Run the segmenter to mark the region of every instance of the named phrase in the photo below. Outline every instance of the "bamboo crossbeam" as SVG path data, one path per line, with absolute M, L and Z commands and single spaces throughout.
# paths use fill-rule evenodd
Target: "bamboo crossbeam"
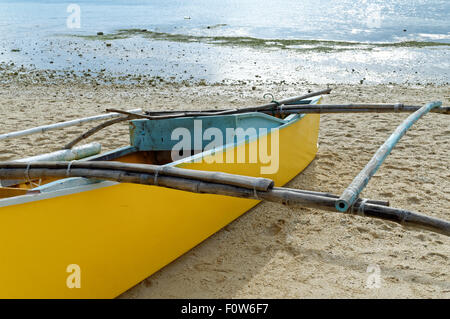
M 160 166 L 147 164 L 135 164 L 106 161 L 94 161 L 72 162 L 71 164 L 67 162 L 41 162 L 30 164 L 29 169 L 62 169 L 66 174 L 62 176 L 52 176 L 55 177 L 71 177 L 75 169 L 106 170 L 120 170 L 124 172 L 154 174 L 158 172 L 157 180 L 161 176 L 172 176 L 204 181 L 209 182 L 221 183 L 255 190 L 265 191 L 274 186 L 273 180 L 267 179 L 243 176 L 218 172 L 201 171 L 186 169 L 182 169 L 175 167 Z M 17 162 L 0 162 L 0 168 L 11 169 L 26 170 L 29 164 L 17 165 Z M 292 190 L 300 193 L 328 197 L 337 199 L 339 196 L 324 192 L 301 190 Z M 368 203 L 385 206 L 389 206 L 389 201 L 375 200 L 368 200 Z M 33 176 L 24 171 L 23 174 L 28 177 Z
M 286 106 L 278 109 L 279 112 L 283 114 L 290 114 L 303 113 L 307 114 L 342 113 L 408 113 L 415 112 L 421 108 L 421 106 L 411 106 L 400 104 L 345 104 L 339 105 L 321 104 L 319 105 Z M 439 106 L 429 111 L 433 113 L 450 114 L 450 107 Z
M 338 211 L 345 212 L 351 207 L 371 178 L 376 172 L 398 142 L 405 134 L 412 125 L 431 110 L 441 106 L 442 102 L 432 102 L 427 104 L 412 114 L 405 120 L 397 128 L 385 142 L 377 151 L 369 162 L 354 179 L 350 185 L 344 191 L 340 197 L 336 202 L 336 208 Z
M 293 114 L 317 114 L 340 113 L 410 113 L 419 110 L 421 106 L 406 105 L 398 103 L 399 104 L 324 104 L 302 105 L 284 105 L 278 106 L 275 110 L 276 113 L 284 115 Z M 243 113 L 240 108 L 233 110 L 223 110 L 189 111 L 146 111 L 144 115 L 136 115 L 136 118 L 149 119 L 153 120 L 186 117 L 201 117 Z M 450 114 L 450 106 L 441 106 L 433 109 L 429 112 L 444 114 Z M 260 110 L 246 111 L 249 112 L 260 112 L 268 114 L 273 114 L 273 110 L 262 109 Z M 126 111 L 115 109 L 108 109 L 107 111 L 130 115 L 130 113 Z
M 299 96 L 283 99 L 279 101 L 274 101 L 263 105 L 257 106 L 244 107 L 244 108 L 226 110 L 217 112 L 217 113 L 211 115 L 219 115 L 234 114 L 251 112 L 255 112 L 265 110 L 275 110 L 279 105 L 283 105 L 293 103 L 309 98 L 322 95 L 331 93 L 332 89 L 328 88 L 329 89 L 318 90 L 320 91 L 313 92 Z
M 83 140 L 91 136 L 101 130 L 112 125 L 136 118 L 153 119 L 164 119 L 202 115 L 202 116 L 223 114 L 242 113 L 248 108 L 232 110 L 223 110 L 219 111 L 215 110 L 206 112 L 202 111 L 174 112 L 156 116 L 151 116 L 139 114 L 133 114 L 132 112 L 115 109 L 107 109 L 107 112 L 114 112 L 127 116 L 124 116 L 104 122 L 97 126 L 92 128 L 80 135 L 64 146 L 64 149 L 70 149 Z M 323 94 L 329 94 L 332 89 L 325 89 L 300 96 L 289 98 L 276 103 L 271 103 L 260 106 L 249 108 L 256 110 L 275 106 L 279 103 L 291 103 L 311 97 Z
M 62 161 L 52 162 L 46 162 L 45 161 L 24 163 L 20 162 L 0 162 L 0 169 L 13 169 L 22 170 L 26 176 L 31 178 L 32 174 L 24 171 L 27 170 L 30 172 L 34 169 L 56 170 L 61 169 L 68 173 L 78 169 L 104 171 L 112 170 L 119 171 L 126 173 L 141 173 L 157 175 L 155 180 L 157 180 L 162 176 L 167 176 L 180 177 L 207 182 L 216 183 L 220 183 L 247 188 L 253 190 L 265 191 L 274 186 L 274 182 L 270 179 L 259 177 L 251 177 L 221 172 L 186 169 L 176 167 L 145 164 L 126 163 L 109 161 L 82 161 L 66 162 Z M 0 179 L 3 177 L 0 174 Z
M 119 117 L 122 115 L 118 113 L 107 113 L 109 114 L 104 114 L 88 117 L 52 124 L 46 125 L 41 126 L 19 131 L 3 134 L 0 135 L 0 141 L 5 139 L 22 137 L 23 136 L 46 132 L 52 130 L 60 129 L 81 124 L 89 122 Z M 134 114 L 143 112 L 141 109 L 134 109 L 126 112 Z
M 84 177 L 128 183 L 134 183 L 148 185 L 153 185 L 201 194 L 210 194 L 274 202 L 289 206 L 297 206 L 322 209 L 328 211 L 335 211 L 336 198 L 318 195 L 282 187 L 276 187 L 263 191 L 218 183 L 207 182 L 178 176 L 157 176 L 153 174 L 120 170 L 75 168 L 71 169 L 63 168 L 38 168 L 32 163 L 26 173 L 29 179 L 34 179 L 44 177 Z M 450 222 L 409 211 L 373 204 L 367 200 L 363 199 L 355 202 L 346 213 L 392 221 L 405 226 L 428 230 L 450 236 Z M 0 163 L 0 178 L 24 178 L 25 168 L 13 168 Z
M 348 104 L 323 104 L 301 105 L 283 105 L 282 107 L 278 107 L 277 111 L 288 114 L 295 113 L 340 113 L 365 112 L 384 113 L 382 112 L 390 113 L 415 112 L 423 106 L 409 105 L 405 105 L 401 103 L 390 104 L 376 103 L 357 103 L 359 104 L 350 103 Z M 155 116 L 153 115 L 186 114 L 191 114 L 191 116 L 204 116 L 211 112 L 226 111 L 222 109 L 223 110 L 178 111 L 180 110 L 158 111 L 145 111 L 145 115 Z M 450 106 L 442 106 L 433 109 L 429 112 L 435 113 L 450 114 Z M 272 111 L 262 110 L 261 112 L 273 113 Z
M 146 115 L 142 114 L 136 116 L 143 119 L 158 120 L 183 117 L 200 116 L 212 116 L 223 115 L 236 114 L 250 112 L 255 112 L 262 111 L 270 109 L 276 110 L 277 106 L 296 102 L 312 97 L 330 93 L 332 89 L 325 89 L 319 91 L 306 94 L 301 96 L 297 96 L 285 99 L 279 101 L 273 102 L 258 106 L 254 106 L 234 109 L 221 110 L 201 111 L 177 111 L 173 113 L 169 113 L 160 115 Z M 105 111 L 118 113 L 126 115 L 130 115 L 130 112 L 116 109 L 108 109 Z

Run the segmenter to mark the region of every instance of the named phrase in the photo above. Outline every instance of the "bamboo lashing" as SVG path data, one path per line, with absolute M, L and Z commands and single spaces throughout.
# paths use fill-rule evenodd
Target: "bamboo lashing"
M 369 162 L 354 179 L 350 185 L 344 191 L 340 197 L 336 202 L 336 208 L 338 211 L 345 212 L 351 207 L 371 178 L 376 172 L 398 142 L 404 135 L 412 125 L 431 110 L 441 106 L 442 102 L 432 102 L 427 104 L 412 114 L 405 120 L 396 129 L 377 151 Z
M 331 198 L 338 199 L 339 197 L 338 195 L 330 194 L 332 193 L 313 191 L 308 190 L 290 189 L 292 191 L 298 192 L 306 194 L 316 195 L 319 196 L 323 196 Z M 385 206 L 390 206 L 390 202 L 388 201 L 379 200 L 365 199 L 366 202 L 371 204 Z M 363 201 L 360 199 L 358 199 L 358 201 Z

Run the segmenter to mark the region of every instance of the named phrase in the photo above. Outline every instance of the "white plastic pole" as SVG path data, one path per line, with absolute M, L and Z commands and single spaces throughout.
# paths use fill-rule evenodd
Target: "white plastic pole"
M 67 149 L 56 151 L 51 153 L 43 154 L 31 157 L 15 160 L 15 162 L 24 162 L 28 163 L 28 162 L 51 161 L 70 161 L 77 160 L 98 154 L 101 152 L 101 144 L 96 142 L 91 143 L 72 148 L 73 149 Z
M 20 131 L 13 132 L 0 135 L 0 140 L 11 138 L 15 138 L 28 135 L 39 133 L 43 133 L 51 130 L 60 129 L 84 123 L 114 118 L 119 117 L 124 115 L 117 113 L 107 113 L 109 114 L 104 114 L 83 118 L 52 124 L 36 127 Z M 139 114 L 142 113 L 142 109 L 135 109 L 127 111 L 127 112 Z

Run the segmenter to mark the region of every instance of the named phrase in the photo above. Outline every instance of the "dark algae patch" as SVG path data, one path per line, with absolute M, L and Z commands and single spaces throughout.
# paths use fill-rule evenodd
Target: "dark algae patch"
M 437 42 L 427 41 L 421 42 L 423 41 L 402 41 L 404 42 L 390 43 L 377 43 L 373 44 L 379 47 L 392 47 L 396 48 L 400 47 L 411 48 L 417 48 L 436 47 L 449 46 L 450 48 L 450 43 Z
M 426 41 L 407 41 L 392 43 L 371 43 L 340 41 L 316 40 L 290 39 L 264 39 L 251 37 L 215 36 L 202 36 L 182 34 L 176 34 L 151 31 L 143 29 L 121 29 L 116 32 L 109 34 L 83 35 L 73 35 L 75 36 L 90 40 L 96 40 L 109 41 L 137 36 L 153 40 L 166 41 L 185 43 L 201 43 L 217 45 L 246 47 L 255 48 L 273 48 L 303 51 L 332 52 L 350 50 L 371 50 L 375 48 L 418 48 L 435 47 L 450 46 L 450 44 L 446 43 Z

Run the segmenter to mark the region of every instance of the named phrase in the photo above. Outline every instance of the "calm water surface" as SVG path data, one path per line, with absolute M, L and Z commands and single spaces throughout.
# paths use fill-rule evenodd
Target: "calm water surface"
M 396 1 L 368 0 L 315 0 L 247 1 L 203 0 L 127 1 L 123 0 L 87 1 L 22 1 L 0 0 L 0 62 L 20 64 L 30 68 L 98 72 L 103 71 L 118 75 L 135 74 L 158 76 L 179 80 L 190 79 L 217 82 L 224 80 L 270 80 L 299 81 L 304 80 L 322 83 L 357 82 L 383 83 L 387 82 L 408 83 L 424 82 L 445 83 L 450 80 L 450 0 L 400 0 Z M 69 17 L 75 12 L 67 12 L 70 3 L 76 4 L 80 10 L 79 29 Z M 104 32 L 103 36 L 97 36 L 97 32 Z

